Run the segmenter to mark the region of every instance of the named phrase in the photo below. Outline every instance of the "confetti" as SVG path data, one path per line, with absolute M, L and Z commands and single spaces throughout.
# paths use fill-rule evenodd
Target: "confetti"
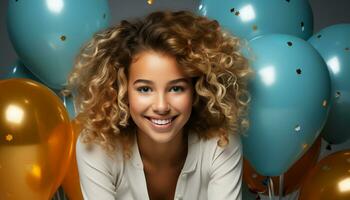
M 327 107 L 328 102 L 326 101 L 328 100 L 324 100 L 322 103 L 323 108 L 324 107 Z
M 7 134 L 5 138 L 6 140 L 10 142 L 11 141 L 13 140 L 13 136 L 11 134 Z

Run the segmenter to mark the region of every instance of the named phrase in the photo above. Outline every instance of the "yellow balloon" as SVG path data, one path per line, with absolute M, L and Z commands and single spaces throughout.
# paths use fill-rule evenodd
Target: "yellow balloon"
M 76 162 L 75 156 L 72 156 L 70 160 L 68 170 L 66 175 L 62 183 L 62 186 L 66 195 L 68 196 L 69 200 L 83 200 L 83 198 L 80 186 L 79 176 L 77 168 L 77 160 Z M 74 134 L 74 144 L 75 144 L 78 137 L 81 129 L 79 125 L 74 121 L 72 121 L 72 125 Z M 75 146 L 73 149 L 73 155 L 75 155 Z
M 0 199 L 10 199 L 8 200 L 26 199 L 47 200 L 51 198 L 60 185 L 67 170 L 69 160 L 72 155 L 73 139 L 73 134 L 72 129 L 66 109 L 59 98 L 53 92 L 43 85 L 29 79 L 9 79 L 0 81 Z
M 345 150 L 338 152 L 334 153 L 321 160 L 310 172 L 301 188 L 299 200 L 310 200 L 308 199 L 317 200 L 350 200 L 350 150 Z

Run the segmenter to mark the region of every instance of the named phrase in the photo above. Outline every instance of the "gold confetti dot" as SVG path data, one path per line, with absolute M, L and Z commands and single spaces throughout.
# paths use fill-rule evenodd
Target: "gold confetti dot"
M 147 0 L 147 3 L 150 5 L 154 3 L 154 1 L 152 0 Z
M 240 14 L 240 12 L 238 11 L 234 13 L 236 14 L 234 15 L 239 16 Z
M 258 29 L 257 25 L 253 25 L 252 29 L 255 31 Z
M 327 107 L 328 102 L 326 101 L 328 100 L 323 100 L 322 105 L 323 107 Z
M 63 35 L 59 38 L 63 41 L 67 40 L 66 39 L 66 36 Z
M 308 144 L 303 144 L 303 147 L 301 148 L 306 149 L 308 146 Z
M 13 136 L 11 134 L 7 134 L 5 139 L 10 142 L 11 141 L 13 140 Z

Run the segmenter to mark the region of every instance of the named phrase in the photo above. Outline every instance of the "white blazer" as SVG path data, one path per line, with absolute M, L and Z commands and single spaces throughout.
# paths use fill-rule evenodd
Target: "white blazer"
M 180 200 L 242 200 L 241 190 L 242 178 L 242 147 L 240 139 L 238 135 L 230 135 L 229 140 L 229 144 L 224 148 L 217 146 L 217 138 L 213 138 L 206 141 L 198 138 L 197 134 L 189 134 L 188 141 L 188 152 L 183 169 L 180 174 L 178 179 L 174 198 Z M 81 142 L 81 138 L 79 136 L 76 146 L 76 156 L 82 193 L 85 200 L 149 200 L 145 176 L 143 169 L 143 164 L 139 152 L 137 142 L 132 148 L 132 157 L 128 160 L 123 161 L 122 150 L 117 151 L 113 157 L 108 156 L 98 144 L 87 145 Z

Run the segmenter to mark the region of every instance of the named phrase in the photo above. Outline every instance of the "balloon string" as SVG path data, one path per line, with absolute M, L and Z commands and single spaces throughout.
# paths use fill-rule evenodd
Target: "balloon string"
M 68 110 L 67 106 L 66 101 L 66 96 L 64 95 L 62 95 L 63 101 L 63 103 L 66 109 L 67 108 Z
M 268 189 L 269 199 L 272 200 L 272 195 L 271 197 L 272 194 L 271 189 L 271 185 L 269 180 L 271 179 L 268 177 L 267 178 L 267 183 Z
M 58 91 L 59 96 L 63 99 L 63 104 L 68 111 L 67 102 L 67 98 L 72 98 L 72 103 L 75 115 L 77 112 L 77 108 L 74 100 L 74 96 L 73 93 L 70 93 L 68 94 L 64 92 L 64 89 L 62 90 L 59 92 Z
M 279 177 L 279 199 L 283 197 L 284 197 L 284 191 L 283 193 L 284 185 L 284 174 L 281 174 Z
M 73 105 L 74 113 L 77 114 L 78 112 L 78 110 L 75 103 L 74 99 L 74 95 L 72 93 L 72 97 L 71 95 Z
M 272 196 L 274 197 L 274 187 L 273 182 L 271 177 L 269 177 L 269 181 L 271 188 L 270 186 Z

